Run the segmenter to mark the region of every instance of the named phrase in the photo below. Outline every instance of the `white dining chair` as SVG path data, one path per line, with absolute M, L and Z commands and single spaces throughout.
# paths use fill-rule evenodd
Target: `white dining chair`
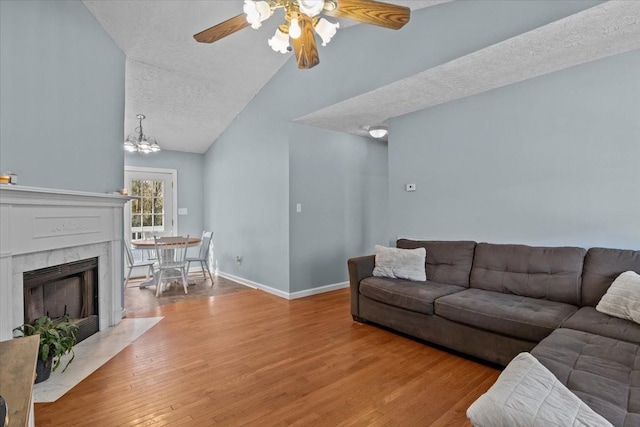
M 124 284 L 125 290 L 128 286 L 128 283 L 130 279 L 133 269 L 137 267 L 148 267 L 146 279 L 148 280 L 154 273 L 154 267 L 155 262 L 152 260 L 148 260 L 136 261 L 133 255 L 129 241 L 125 239 L 124 246 L 125 246 L 126 260 L 128 271 Z
M 193 262 L 199 262 L 201 266 L 202 272 L 205 279 L 206 280 L 208 274 L 213 286 L 213 279 L 210 271 L 208 265 L 208 259 L 211 243 L 213 232 L 207 231 L 202 232 L 202 240 L 200 245 L 199 252 L 197 257 L 186 257 L 187 267 L 187 271 L 189 271 L 190 263 Z
M 181 280 L 183 285 L 185 294 L 188 293 L 187 288 L 188 286 L 186 264 L 186 256 L 189 236 L 185 237 L 154 237 L 156 251 L 158 262 L 157 266 L 158 274 L 156 285 L 156 296 L 160 296 L 164 290 L 164 280 L 171 280 L 170 281 Z

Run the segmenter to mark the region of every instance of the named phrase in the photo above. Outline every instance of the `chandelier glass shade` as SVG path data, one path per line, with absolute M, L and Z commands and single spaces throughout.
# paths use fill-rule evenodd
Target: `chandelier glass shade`
M 138 114 L 137 117 L 139 121 L 139 126 L 135 128 L 134 132 L 127 137 L 124 142 L 124 147 L 127 152 L 138 152 L 147 154 L 161 151 L 161 149 L 154 139 L 143 134 L 142 121 L 146 117 L 142 114 Z
M 269 45 L 275 52 L 286 53 L 291 51 L 290 40 L 300 38 L 302 31 L 300 24 L 301 15 L 305 15 L 310 18 L 316 33 L 321 37 L 323 46 L 327 45 L 339 27 L 339 22 L 333 23 L 319 16 L 322 11 L 335 9 L 334 1 L 316 0 L 279 0 L 263 1 L 245 0 L 243 9 L 246 15 L 247 22 L 255 29 L 259 29 L 263 22 L 271 16 L 276 8 L 285 8 L 285 22 L 279 26 L 273 37 L 268 40 Z

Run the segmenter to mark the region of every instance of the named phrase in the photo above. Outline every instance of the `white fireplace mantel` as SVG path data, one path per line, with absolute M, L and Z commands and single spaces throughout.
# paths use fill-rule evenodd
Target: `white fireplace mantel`
M 24 316 L 22 272 L 98 256 L 98 301 L 99 329 L 103 330 L 120 322 L 122 318 L 122 262 L 123 206 L 130 198 L 114 194 L 105 194 L 8 185 L 0 185 L 0 341 L 11 339 L 13 328 L 23 323 Z

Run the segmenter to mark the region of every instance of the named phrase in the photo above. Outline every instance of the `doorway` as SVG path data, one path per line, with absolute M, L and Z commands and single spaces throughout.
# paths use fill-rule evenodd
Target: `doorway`
M 127 203 L 124 210 L 124 230 L 127 241 L 153 238 L 154 235 L 176 235 L 177 229 L 176 219 L 177 215 L 177 170 L 129 166 L 125 166 L 124 184 L 132 200 Z M 147 254 L 141 250 L 132 250 L 135 260 L 144 260 Z M 132 276 L 134 277 L 139 274 L 144 274 L 143 268 L 139 271 L 134 270 Z

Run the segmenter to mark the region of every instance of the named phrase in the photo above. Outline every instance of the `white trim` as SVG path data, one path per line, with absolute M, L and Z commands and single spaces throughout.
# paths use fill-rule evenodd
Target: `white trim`
M 290 293 L 256 282 L 226 273 L 219 271 L 214 275 L 231 280 L 248 287 L 266 292 L 288 300 L 292 300 L 323 293 L 345 288 L 349 287 L 349 282 L 344 282 L 326 285 L 315 288 Z
M 124 166 L 124 176 L 128 172 L 156 173 L 165 174 L 170 174 L 172 177 L 172 181 L 173 215 L 173 219 L 175 226 L 172 226 L 172 235 L 177 236 L 178 234 L 178 194 L 177 169 L 157 168 L 134 166 Z M 125 224 L 125 231 L 130 229 L 130 224 Z
M 299 291 L 291 293 L 289 293 L 289 299 L 296 299 L 324 293 L 340 289 L 349 288 L 349 281 L 337 283 L 326 285 L 314 288 Z

